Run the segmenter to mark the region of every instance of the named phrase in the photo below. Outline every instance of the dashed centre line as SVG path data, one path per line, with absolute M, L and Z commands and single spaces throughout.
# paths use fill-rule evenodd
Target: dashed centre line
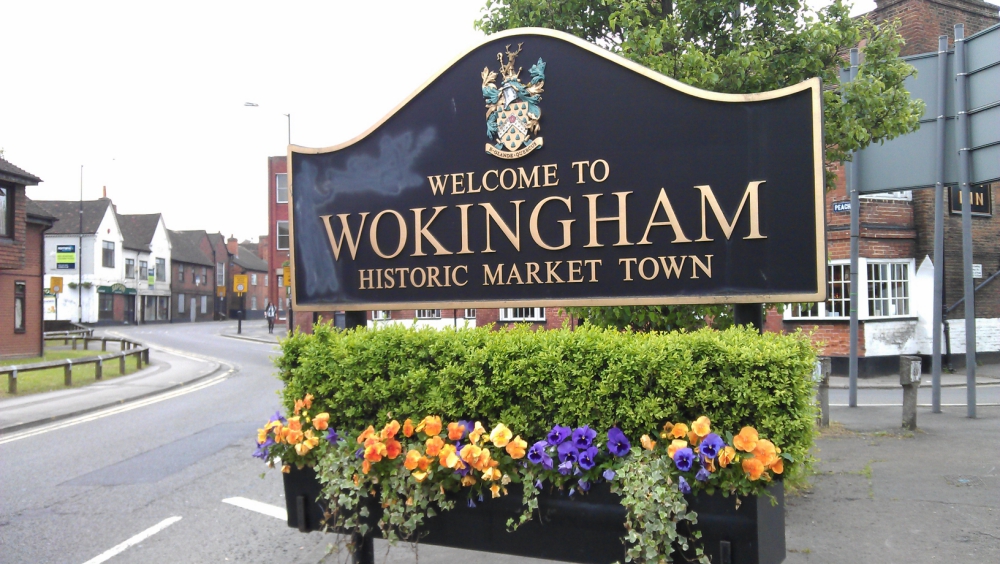
M 273 517 L 286 521 L 288 519 L 286 509 L 254 500 L 242 497 L 223 498 L 222 502 Z

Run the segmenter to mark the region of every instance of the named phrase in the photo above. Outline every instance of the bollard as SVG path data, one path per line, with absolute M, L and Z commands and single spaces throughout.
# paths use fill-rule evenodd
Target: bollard
M 95 380 L 102 380 L 103 376 L 103 360 L 99 358 L 95 366 Z
M 68 387 L 72 386 L 72 361 L 67 358 L 67 363 L 64 368 L 64 386 Z
M 921 357 L 902 355 L 900 359 L 900 383 L 903 388 L 902 428 L 913 431 L 917 429 L 917 417 L 916 410 L 918 390 L 921 378 Z
M 143 362 L 147 365 L 149 364 L 149 350 L 147 347 L 142 353 L 143 358 Z
M 8 386 L 8 393 L 13 394 L 17 394 L 17 371 L 15 367 L 9 375 Z
M 814 377 L 817 383 L 817 390 L 818 402 L 820 406 L 820 416 L 818 422 L 821 427 L 829 427 L 829 416 L 830 412 L 829 399 L 829 379 L 832 369 L 832 359 L 829 357 L 818 357 Z
M 126 340 L 124 339 L 123 338 L 120 342 L 120 351 L 125 351 L 127 347 L 126 346 Z
M 102 345 L 102 352 L 106 352 L 107 348 L 107 340 L 104 338 L 101 339 Z

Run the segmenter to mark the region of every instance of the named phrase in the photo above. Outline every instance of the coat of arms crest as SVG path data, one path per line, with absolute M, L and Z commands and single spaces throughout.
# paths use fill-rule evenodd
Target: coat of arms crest
M 517 50 L 511 53 L 509 44 L 505 47 L 507 63 L 504 63 L 504 53 L 498 53 L 497 58 L 500 64 L 501 83 L 498 89 L 496 82 L 498 74 L 485 67 L 482 73 L 482 90 L 486 103 L 487 136 L 494 142 L 486 144 L 485 151 L 500 158 L 511 159 L 521 157 L 543 146 L 543 139 L 537 136 L 540 128 L 539 123 L 541 112 L 539 104 L 544 85 L 545 62 L 540 58 L 529 70 L 532 79 L 526 84 L 522 83 L 519 76 L 522 69 L 514 67 L 515 59 L 520 52 L 522 44 L 518 44 Z

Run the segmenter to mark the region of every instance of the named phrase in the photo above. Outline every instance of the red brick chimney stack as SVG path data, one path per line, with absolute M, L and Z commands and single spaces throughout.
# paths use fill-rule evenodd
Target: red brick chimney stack
M 906 39 L 906 43 L 900 53 L 904 56 L 933 52 L 937 52 L 937 39 L 939 35 L 946 35 L 954 41 L 954 24 L 964 23 L 966 37 L 997 23 L 1000 7 L 982 0 L 876 0 L 876 9 L 870 14 L 878 22 L 899 20 L 901 33 Z
M 229 253 L 235 257 L 238 257 L 238 240 L 231 235 L 227 242 L 227 248 Z

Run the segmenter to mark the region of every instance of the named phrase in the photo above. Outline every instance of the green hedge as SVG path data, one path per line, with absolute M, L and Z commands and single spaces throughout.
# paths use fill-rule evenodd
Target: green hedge
M 707 414 L 717 432 L 737 432 L 743 425 L 752 425 L 800 462 L 805 460 L 812 442 L 815 413 L 811 377 L 816 355 L 805 335 L 763 334 L 741 328 L 664 333 L 635 333 L 584 327 L 573 330 L 533 331 L 526 327 L 497 331 L 486 328 L 455 330 L 417 329 L 394 325 L 372 330 L 341 331 L 320 325 L 312 335 L 297 334 L 282 342 L 283 356 L 276 360 L 285 383 L 284 400 L 287 408 L 308 392 L 316 397 L 315 403 L 331 414 L 331 427 L 351 433 L 372 424 L 379 426 L 391 418 L 417 420 L 428 414 L 441 415 L 445 420 L 472 419 L 491 425 L 502 422 L 531 443 L 544 437 L 553 424 L 576 426 L 585 424 L 602 431 L 616 424 L 637 444 L 642 433 L 656 434 L 665 421 L 690 421 Z

